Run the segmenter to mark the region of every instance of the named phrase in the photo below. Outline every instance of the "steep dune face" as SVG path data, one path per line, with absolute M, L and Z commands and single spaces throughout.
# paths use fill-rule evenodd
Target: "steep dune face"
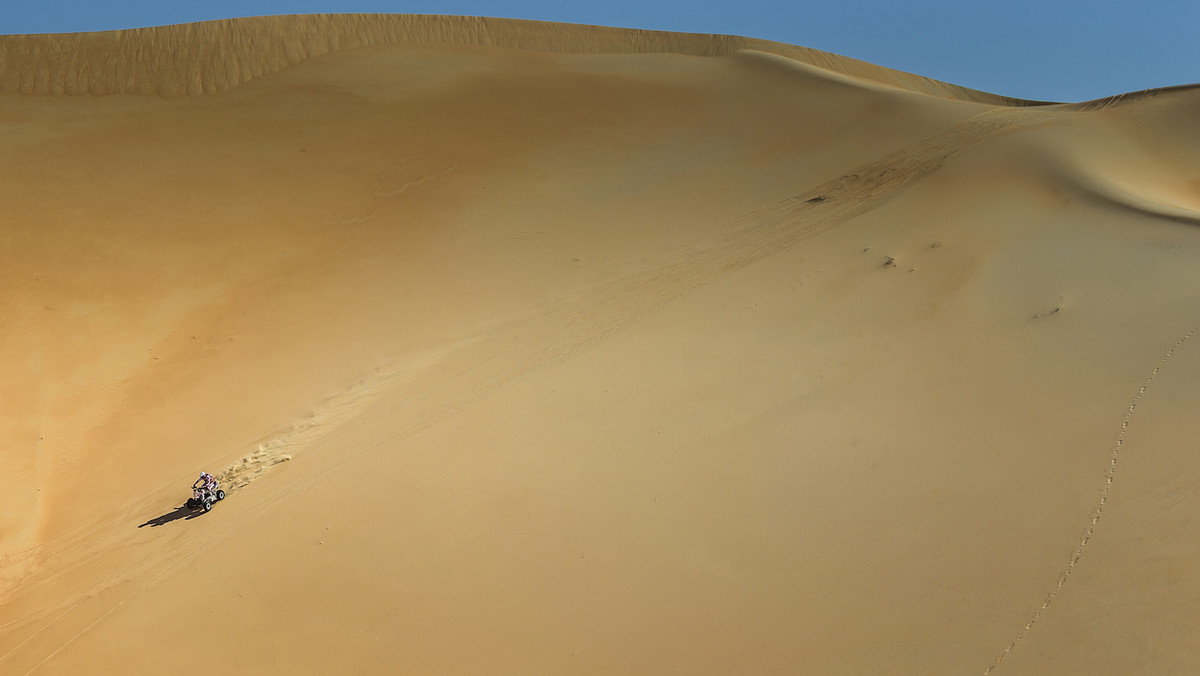
M 1115 205 L 1177 219 L 1185 223 L 1196 223 L 1200 212 L 1200 168 L 1197 164 L 1196 148 L 1200 146 L 1200 135 L 1192 122 L 1200 112 L 1197 106 L 1200 99 L 1193 87 L 1146 93 L 1134 103 L 1113 106 L 1079 126 L 1077 141 L 1061 139 L 1062 180 Z
M 6 207 L 0 263 L 3 502 L 0 525 L 5 603 L 0 609 L 0 669 L 11 673 L 170 669 L 182 654 L 218 650 L 227 669 L 245 672 L 613 673 L 957 671 L 1120 673 L 1185 665 L 1196 622 L 1185 602 L 1200 590 L 1189 528 L 1198 477 L 1187 460 L 1197 401 L 1200 168 L 1195 91 L 1180 89 L 1087 106 L 1029 106 L 799 48 L 750 40 L 478 19 L 328 16 L 258 19 L 92 35 L 0 38 L 0 194 Z M 199 469 L 221 473 L 231 497 L 201 519 L 179 506 Z

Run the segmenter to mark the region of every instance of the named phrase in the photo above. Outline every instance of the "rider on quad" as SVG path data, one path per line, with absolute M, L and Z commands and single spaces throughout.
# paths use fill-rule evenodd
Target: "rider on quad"
M 193 485 L 193 489 L 198 493 L 203 492 L 212 492 L 215 488 L 217 483 L 215 478 L 210 474 L 206 472 L 201 472 L 200 476 Z M 200 498 L 202 496 L 198 494 L 194 497 Z

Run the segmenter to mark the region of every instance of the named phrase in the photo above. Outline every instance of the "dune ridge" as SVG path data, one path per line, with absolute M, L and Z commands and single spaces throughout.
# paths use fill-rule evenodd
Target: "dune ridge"
M 0 93 L 75 95 L 155 94 L 166 97 L 213 95 L 310 58 L 355 47 L 385 44 L 458 44 L 575 54 L 630 53 L 670 53 L 700 56 L 722 56 L 746 49 L 772 53 L 835 72 L 902 89 L 946 98 L 1002 105 L 1037 105 L 1033 102 L 991 94 L 817 50 L 758 39 L 726 35 L 706 35 L 479 17 L 430 15 L 315 14 L 242 18 L 158 27 L 88 33 L 0 36 Z
M 1084 198 L 1121 209 L 1154 217 L 1175 221 L 1182 224 L 1196 226 L 1200 225 L 1200 212 L 1193 208 L 1170 203 L 1160 198 L 1141 193 L 1112 181 L 1089 175 L 1081 171 L 1063 179 L 1063 184 Z
M 1200 89 L 1200 84 L 1184 84 L 1173 86 L 1143 89 L 1076 103 L 1060 104 L 1065 110 L 1080 112 L 1097 111 L 1145 101 L 1162 95 L 1185 94 Z

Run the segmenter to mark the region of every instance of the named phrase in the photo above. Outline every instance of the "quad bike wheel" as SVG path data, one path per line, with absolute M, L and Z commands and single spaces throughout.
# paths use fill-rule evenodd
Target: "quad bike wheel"
M 216 499 L 219 501 L 224 499 L 226 495 L 224 490 L 223 490 L 218 489 L 216 493 Z
M 198 506 L 197 502 L 195 498 L 188 498 L 186 504 L 187 508 L 194 509 Z
M 211 502 L 205 501 L 203 504 L 203 509 L 206 513 L 212 509 L 213 503 Z

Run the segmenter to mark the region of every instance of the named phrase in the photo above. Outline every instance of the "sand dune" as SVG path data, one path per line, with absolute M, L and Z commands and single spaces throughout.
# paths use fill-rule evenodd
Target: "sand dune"
M 0 92 L 34 94 L 157 94 L 165 97 L 219 93 L 313 57 L 366 46 L 393 44 L 418 45 L 425 44 L 482 46 L 568 54 L 632 54 L 663 53 L 718 57 L 752 49 L 778 55 L 831 71 L 937 96 L 1012 105 L 1029 103 L 981 92 L 813 49 L 738 36 L 685 34 L 490 18 L 411 15 L 327 14 L 212 21 L 187 25 L 80 34 L 3 36 L 0 41 Z
M 1192 459 L 1200 361 L 1200 134 L 1194 129 L 1200 90 L 1181 86 L 1081 104 L 1031 105 L 798 47 L 755 40 L 471 18 L 357 15 L 260 18 L 96 34 L 0 37 L 0 189 L 5 206 L 0 265 L 0 458 L 0 673 L 161 673 L 204 651 L 227 673 L 1186 673 L 1195 662 L 1199 467 Z M 230 497 L 203 516 L 180 507 L 200 469 L 220 474 Z

